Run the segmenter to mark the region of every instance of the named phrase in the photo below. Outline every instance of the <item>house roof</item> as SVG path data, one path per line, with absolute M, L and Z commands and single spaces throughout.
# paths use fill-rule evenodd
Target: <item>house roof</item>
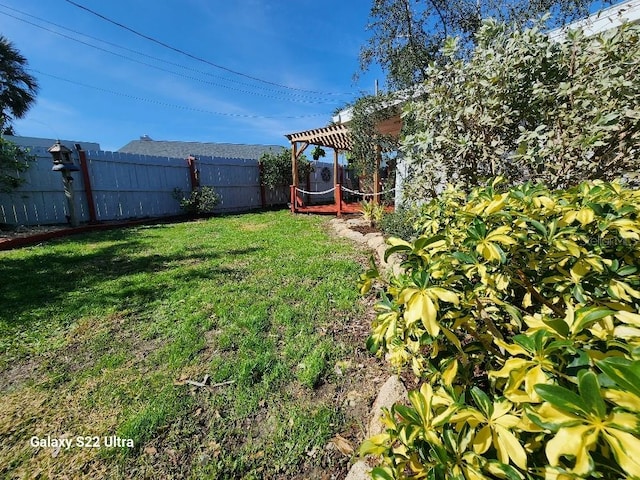
M 568 25 L 553 30 L 548 33 L 550 39 L 560 41 L 564 39 L 569 30 L 582 29 L 586 35 L 591 36 L 621 26 L 624 22 L 637 23 L 640 21 L 640 0 L 627 0 L 601 10 L 593 14 L 588 17 L 574 22 Z
M 184 142 L 180 141 L 159 141 L 150 139 L 148 136 L 144 136 L 139 140 L 135 140 L 130 142 L 118 150 L 119 152 L 153 156 L 157 156 L 175 158 L 186 158 L 190 155 L 223 158 L 254 159 L 257 160 L 266 152 L 278 152 L 285 147 L 277 145 L 256 145 L 221 143 Z

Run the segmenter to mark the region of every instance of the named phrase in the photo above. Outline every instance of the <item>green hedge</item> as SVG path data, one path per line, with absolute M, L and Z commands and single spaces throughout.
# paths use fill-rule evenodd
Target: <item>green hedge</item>
M 385 413 L 386 432 L 364 441 L 360 453 L 381 455 L 382 464 L 371 472 L 375 479 L 423 478 L 438 479 L 511 479 L 640 478 L 640 193 L 615 183 L 585 182 L 569 190 L 552 191 L 541 185 L 527 184 L 504 191 L 497 180 L 466 195 L 452 189 L 423 208 L 420 222 L 423 233 L 413 242 L 391 238 L 387 256 L 397 251 L 406 255 L 406 273 L 383 280 L 373 269 L 362 277 L 360 289 L 379 288 L 380 298 L 368 348 L 386 357 L 398 369 L 409 368 L 422 386 L 409 394 L 410 406 L 396 405 Z

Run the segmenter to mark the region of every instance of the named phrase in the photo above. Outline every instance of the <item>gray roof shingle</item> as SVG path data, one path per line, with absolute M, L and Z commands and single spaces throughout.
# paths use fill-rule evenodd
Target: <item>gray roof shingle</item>
M 203 156 L 223 158 L 252 159 L 258 160 L 264 152 L 271 152 L 276 153 L 281 151 L 285 147 L 277 145 L 251 145 L 241 144 L 219 143 L 186 142 L 178 141 L 159 141 L 153 140 L 145 136 L 139 140 L 135 140 L 130 142 L 118 150 L 119 152 L 153 156 L 176 158 L 186 158 L 190 155 L 197 156 Z

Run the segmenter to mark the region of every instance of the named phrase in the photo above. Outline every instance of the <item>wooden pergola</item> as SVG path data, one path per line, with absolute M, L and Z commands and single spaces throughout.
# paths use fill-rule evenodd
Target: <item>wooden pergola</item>
M 346 204 L 342 201 L 342 186 L 339 180 L 339 168 L 338 159 L 340 151 L 352 151 L 352 139 L 347 124 L 340 123 L 324 127 L 285 135 L 292 145 L 292 173 L 293 181 L 291 187 L 291 209 L 293 213 L 297 212 L 318 210 L 303 206 L 302 199 L 296 194 L 299 183 L 298 172 L 298 160 L 305 150 L 311 145 L 329 148 L 334 152 L 333 172 L 334 186 L 334 203 L 332 211 L 326 211 L 323 213 L 333 213 L 339 214 L 354 211 L 358 211 L 358 207 Z M 376 127 L 380 134 L 399 136 L 402 123 L 399 114 L 382 122 Z M 375 165 L 373 181 L 373 202 L 379 202 L 380 184 L 379 171 L 382 155 L 381 147 L 377 146 L 375 156 Z

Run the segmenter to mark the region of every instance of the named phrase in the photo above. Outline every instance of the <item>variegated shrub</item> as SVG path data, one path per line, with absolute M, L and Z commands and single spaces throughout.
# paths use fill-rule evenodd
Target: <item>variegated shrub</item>
M 386 356 L 396 368 L 410 368 L 422 386 L 409 394 L 410 405 L 396 405 L 385 413 L 387 431 L 363 442 L 361 453 L 381 455 L 382 464 L 371 472 L 374 479 L 426 478 L 431 479 L 530 479 L 563 480 L 582 478 L 623 479 L 640 478 L 640 193 L 616 183 L 586 182 L 566 191 L 552 191 L 541 185 L 525 184 L 503 192 L 497 179 L 488 186 L 472 190 L 468 196 L 452 189 L 422 208 L 420 227 L 424 233 L 413 243 L 391 238 L 387 254 L 404 253 L 406 273 L 384 280 L 373 269 L 361 277 L 361 289 L 380 288 L 380 298 L 368 348 Z

